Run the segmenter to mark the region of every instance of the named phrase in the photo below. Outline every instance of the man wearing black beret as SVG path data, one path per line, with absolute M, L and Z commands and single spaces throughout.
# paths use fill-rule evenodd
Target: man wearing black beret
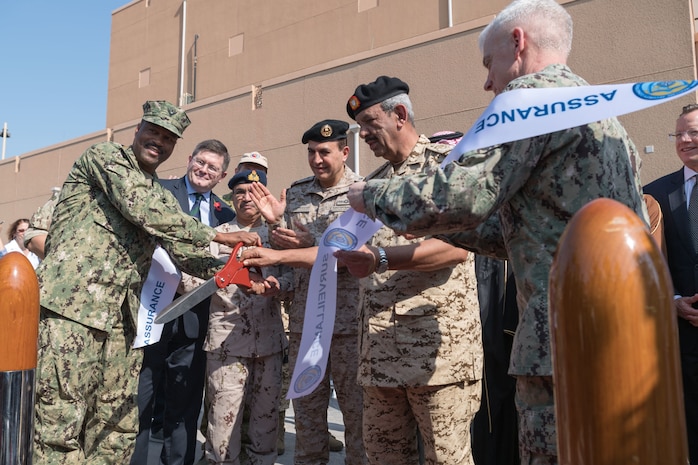
M 358 328 L 357 309 L 359 298 L 359 281 L 344 269 L 340 269 L 337 276 L 337 296 L 336 315 L 327 369 L 324 379 L 311 394 L 293 400 L 296 434 L 295 463 L 317 465 L 329 463 L 329 435 L 320 433 L 328 430 L 327 413 L 330 397 L 330 377 L 331 375 L 344 420 L 346 447 L 346 465 L 362 465 L 367 462 L 362 439 L 362 393 L 356 384 L 358 357 Z M 343 121 L 328 119 L 315 124 L 303 134 L 301 140 L 307 147 L 308 164 L 315 175 L 294 182 L 279 202 L 264 188 L 263 195 L 266 205 L 273 206 L 264 213 L 269 223 L 276 223 L 271 234 L 272 241 L 278 248 L 289 249 L 316 245 L 329 225 L 350 207 L 346 194 L 350 185 L 362 179 L 345 165 L 350 150 L 347 144 L 349 124 Z M 294 268 L 294 298 L 289 308 L 289 367 L 295 366 L 300 346 L 311 268 Z
M 456 465 L 471 465 L 473 461 L 470 444 L 470 424 L 480 405 L 483 354 L 473 255 L 436 238 L 406 239 L 389 228 L 383 226 L 368 243 L 368 251 L 334 253 L 355 274 L 361 277 L 362 297 L 360 304 L 360 353 L 358 381 L 364 392 L 364 441 L 369 463 L 385 465 L 417 463 L 416 436 L 418 429 L 423 439 L 426 463 L 446 463 Z M 381 179 L 417 173 L 437 167 L 452 147 L 445 144 L 435 144 L 416 131 L 408 84 L 395 77 L 381 76 L 373 82 L 358 86 L 346 105 L 347 112 L 360 126 L 360 135 L 376 155 L 387 160 L 384 165 L 369 175 L 366 179 Z

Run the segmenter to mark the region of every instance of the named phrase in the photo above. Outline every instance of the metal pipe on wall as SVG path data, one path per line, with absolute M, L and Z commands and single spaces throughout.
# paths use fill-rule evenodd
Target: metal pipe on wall
M 185 70 L 186 52 L 185 48 L 186 44 L 186 0 L 183 0 L 182 5 L 182 23 L 181 46 L 181 54 L 180 77 L 179 107 L 185 105 L 184 96 L 184 86 Z
M 360 154 L 359 147 L 360 139 L 359 134 L 360 126 L 357 124 L 351 124 L 349 130 L 353 136 L 353 169 L 356 174 L 360 174 L 359 170 L 360 168 Z

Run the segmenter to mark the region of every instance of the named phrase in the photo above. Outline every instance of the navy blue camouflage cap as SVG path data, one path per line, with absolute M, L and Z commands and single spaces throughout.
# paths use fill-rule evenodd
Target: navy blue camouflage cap
M 408 84 L 396 77 L 380 76 L 373 82 L 366 84 L 359 85 L 355 90 L 353 95 L 349 99 L 346 106 L 347 113 L 354 121 L 359 113 L 373 105 L 384 101 L 391 97 L 401 94 L 409 94 L 409 88 Z
M 191 122 L 186 114 L 183 110 L 164 100 L 157 101 L 146 101 L 143 105 L 143 115 L 142 120 L 158 125 L 170 131 L 181 138 L 184 131 L 190 124 Z
M 235 186 L 239 184 L 246 183 L 259 182 L 266 186 L 267 184 L 267 178 L 266 173 L 260 170 L 244 170 L 237 173 L 229 180 L 228 185 L 229 189 L 233 190 Z
M 324 142 L 345 139 L 347 138 L 347 132 L 349 128 L 349 123 L 340 120 L 326 119 L 315 124 L 302 135 L 302 143 L 305 144 L 309 141 Z

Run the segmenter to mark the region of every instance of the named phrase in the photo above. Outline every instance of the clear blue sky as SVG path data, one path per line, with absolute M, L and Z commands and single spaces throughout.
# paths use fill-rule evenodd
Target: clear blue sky
M 0 132 L 5 122 L 11 137 L 6 140 L 6 159 L 15 156 L 104 129 L 106 124 L 106 111 L 111 21 L 111 12 L 127 4 L 131 0 L 6 0 L 0 7 L 0 119 Z

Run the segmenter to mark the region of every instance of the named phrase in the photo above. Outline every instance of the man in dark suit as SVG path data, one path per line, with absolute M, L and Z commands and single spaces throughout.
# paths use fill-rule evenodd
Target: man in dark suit
M 662 212 L 667 259 L 674 286 L 674 302 L 678 318 L 679 339 L 690 462 L 698 465 L 698 287 L 698 226 L 698 188 L 695 187 L 698 170 L 698 105 L 692 104 L 684 107 L 676 123 L 676 132 L 669 136 L 675 140 L 676 152 L 684 166 L 679 170 L 656 180 L 645 187 L 644 192 L 651 195 L 659 202 Z
M 162 424 L 163 447 L 160 457 L 160 465 L 192 465 L 195 459 L 198 419 L 201 410 L 205 378 L 206 356 L 202 348 L 207 331 L 210 300 L 206 299 L 202 302 L 175 320 L 164 325 L 160 341 L 144 348 L 144 358 L 138 386 L 139 430 L 131 465 L 141 465 L 147 463 L 151 432 L 155 432 L 154 415 Z M 231 221 L 235 216 L 233 210 L 220 198 L 211 191 L 226 175 L 230 159 L 225 145 L 217 140 L 205 140 L 197 145 L 189 158 L 186 175 L 180 179 L 160 180 L 161 184 L 175 196 L 183 210 L 212 227 Z

